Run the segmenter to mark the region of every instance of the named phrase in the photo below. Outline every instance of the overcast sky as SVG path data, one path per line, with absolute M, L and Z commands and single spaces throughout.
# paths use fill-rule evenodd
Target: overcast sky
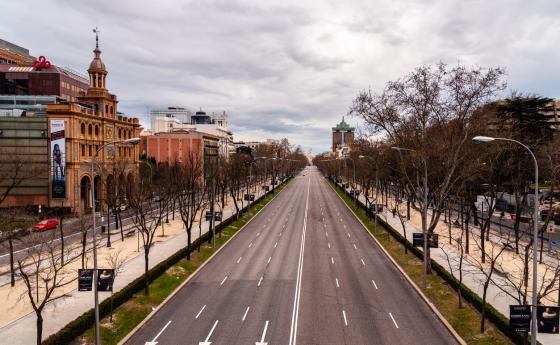
M 102 57 L 109 72 L 107 87 L 120 98 L 119 110 L 145 120 L 148 108 L 178 105 L 195 110 L 200 107 L 209 112 L 228 111 L 235 140 L 257 140 L 287 137 L 290 141 L 316 153 L 328 150 L 331 139 L 330 129 L 348 109 L 355 94 L 363 88 L 381 89 L 386 82 L 402 76 L 421 64 L 445 63 L 505 67 L 508 73 L 508 88 L 553 97 L 560 95 L 560 0 L 432 0 L 398 1 L 394 0 L 332 1 L 198 0 L 117 0 L 74 1 L 70 0 L 3 0 L 0 27 L 0 38 L 30 49 L 32 56 L 44 55 L 56 65 L 67 66 L 85 74 L 91 58 L 95 40 L 91 29 L 99 26 Z M 350 118 L 347 122 L 358 126 L 358 119 Z

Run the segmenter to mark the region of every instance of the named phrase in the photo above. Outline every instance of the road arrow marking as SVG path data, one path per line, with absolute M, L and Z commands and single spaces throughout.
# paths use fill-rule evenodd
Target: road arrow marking
M 219 320 L 216 320 L 208 335 L 205 340 L 206 341 L 199 342 L 199 345 L 211 345 L 211 342 L 209 340 L 213 332 L 217 325 Z
M 267 320 L 265 323 L 265 325 L 260 342 L 256 342 L 256 345 L 267 345 L 268 343 L 264 341 L 265 339 L 266 334 L 268 326 L 269 321 Z
M 158 344 L 157 339 L 165 330 L 171 322 L 171 320 L 167 322 L 167 323 L 153 339 L 154 340 L 145 343 L 145 345 L 156 345 Z

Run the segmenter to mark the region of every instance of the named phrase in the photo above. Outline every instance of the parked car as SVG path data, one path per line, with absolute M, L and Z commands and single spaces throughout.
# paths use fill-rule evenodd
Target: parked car
M 33 231 L 43 231 L 57 228 L 57 227 L 59 223 L 58 219 L 54 218 L 48 218 L 41 221 L 35 225 L 33 227 Z

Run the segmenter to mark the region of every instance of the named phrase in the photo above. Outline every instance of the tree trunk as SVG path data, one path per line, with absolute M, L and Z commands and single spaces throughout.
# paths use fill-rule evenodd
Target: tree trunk
M 485 329 L 486 308 L 486 300 L 488 285 L 489 287 L 489 283 L 488 281 L 484 284 L 483 293 L 482 310 L 481 314 L 480 333 L 484 333 Z
M 36 321 L 36 343 L 37 345 L 41 345 L 42 341 L 43 322 L 42 311 L 36 311 L 37 318 Z
M 188 240 L 187 247 L 187 260 L 190 260 L 191 258 L 191 233 L 192 224 L 190 228 L 189 226 L 188 228 L 186 224 L 185 223 L 185 227 L 187 227 L 187 236 Z
M 15 273 L 14 262 L 14 258 L 13 241 L 11 237 L 8 240 L 9 245 L 10 263 L 10 268 L 11 282 L 11 286 L 14 287 L 15 285 Z
M 110 309 L 110 321 L 112 324 L 113 318 L 113 291 L 111 291 Z
M 144 291 L 145 295 L 148 295 L 149 293 L 149 279 L 148 275 L 149 265 L 149 248 L 146 247 L 148 246 L 144 246 L 145 252 L 144 251 L 145 263 L 145 269 L 144 280 L 145 284 Z
M 85 258 L 87 239 L 87 232 L 84 232 L 82 236 L 82 248 L 81 261 L 82 269 L 86 268 L 85 267 Z
M 61 251 L 60 255 L 61 265 L 64 265 L 64 242 L 63 223 L 63 217 L 60 217 L 59 231 L 60 233 Z

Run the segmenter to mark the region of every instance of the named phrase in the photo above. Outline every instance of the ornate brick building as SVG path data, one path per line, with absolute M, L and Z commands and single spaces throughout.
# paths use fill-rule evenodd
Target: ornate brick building
M 341 122 L 332 128 L 332 152 L 334 153 L 345 154 L 350 148 L 354 141 L 354 132 L 355 128 L 351 127 L 345 121 L 343 117 Z

